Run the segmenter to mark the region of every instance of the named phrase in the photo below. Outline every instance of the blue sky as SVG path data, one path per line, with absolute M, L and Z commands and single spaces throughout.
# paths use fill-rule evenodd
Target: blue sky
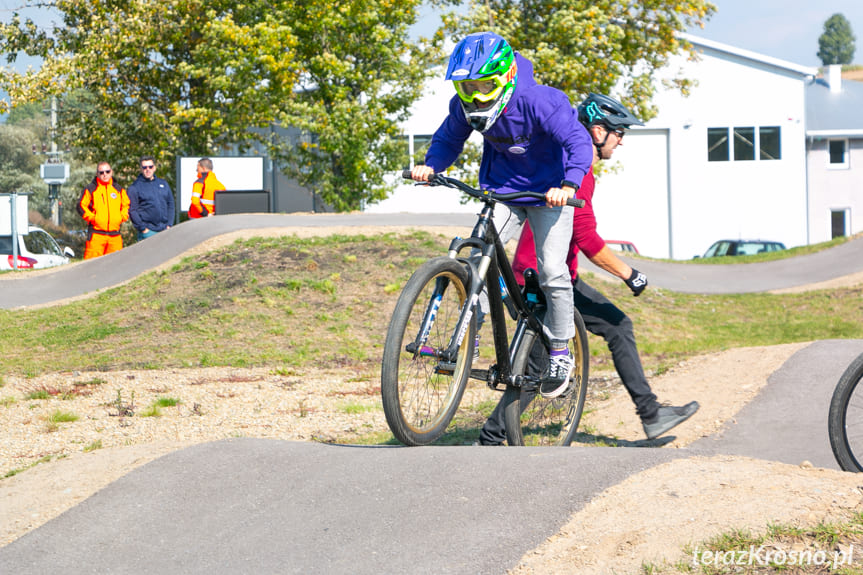
M 711 0 L 718 10 L 705 25 L 704 29 L 693 29 L 688 32 L 698 36 L 806 66 L 820 66 L 821 62 L 816 55 L 818 51 L 818 39 L 823 32 L 824 22 L 833 14 L 841 12 L 849 22 L 856 37 L 856 49 L 854 62 L 863 64 L 863 0 Z
M 855 62 L 863 63 L 863 0 L 711 0 L 718 10 L 702 29 L 696 28 L 688 31 L 698 36 L 806 66 L 820 66 L 820 61 L 817 57 L 818 39 L 823 32 L 824 22 L 835 13 L 842 13 L 849 21 L 857 39 L 856 44 Z M 429 36 L 439 21 L 425 9 L 414 31 Z
M 816 55 L 818 48 L 818 38 L 823 31 L 823 24 L 833 13 L 841 13 L 848 19 L 857 38 L 855 60 L 863 65 L 863 0 L 712 0 L 718 10 L 706 24 L 704 29 L 691 29 L 691 33 L 706 38 L 806 66 L 819 66 L 820 62 Z M 23 0 L 0 0 L 0 20 L 6 21 L 11 15 L 12 9 L 23 4 Z M 417 28 L 427 35 L 431 33 L 430 27 L 436 23 L 434 16 L 421 19 Z M 40 21 L 50 20 L 42 11 Z M 28 9 L 28 14 L 39 13 Z

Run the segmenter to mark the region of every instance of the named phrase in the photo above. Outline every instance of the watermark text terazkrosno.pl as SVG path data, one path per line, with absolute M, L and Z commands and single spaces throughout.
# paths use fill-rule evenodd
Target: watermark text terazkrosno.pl
M 762 566 L 827 566 L 833 569 L 853 563 L 854 547 L 852 543 L 846 550 L 831 550 L 811 549 L 797 550 L 793 549 L 787 550 L 773 546 L 758 546 L 752 545 L 745 549 L 720 551 L 704 550 L 697 548 L 692 552 L 692 566 L 704 565 L 725 566 L 737 565 Z

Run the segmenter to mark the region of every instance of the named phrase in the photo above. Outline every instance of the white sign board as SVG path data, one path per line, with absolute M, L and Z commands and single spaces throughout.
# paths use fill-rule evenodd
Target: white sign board
M 265 170 L 264 157 L 211 157 L 213 164 L 213 172 L 218 180 L 229 190 L 241 191 L 246 190 L 264 190 L 264 176 Z M 190 208 L 193 185 L 197 178 L 197 163 L 203 156 L 178 158 L 177 180 L 179 191 L 179 210 L 185 212 Z
M 28 195 L 16 195 L 16 227 L 19 234 L 27 232 L 29 224 L 28 203 Z M 11 224 L 11 194 L 0 194 L 0 235 L 12 235 Z
M 42 164 L 40 168 L 40 177 L 48 184 L 63 184 L 69 179 L 69 164 Z

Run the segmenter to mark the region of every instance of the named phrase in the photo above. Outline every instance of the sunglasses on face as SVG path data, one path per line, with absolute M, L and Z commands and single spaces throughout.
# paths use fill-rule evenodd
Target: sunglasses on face
M 113 171 L 109 169 L 107 170 L 100 170 L 99 169 L 98 174 L 102 175 L 105 174 L 109 174 Z
M 148 170 L 153 169 L 156 167 L 153 165 L 142 165 L 141 168 L 143 170 Z
M 625 132 L 623 129 L 618 129 L 614 130 L 610 131 L 615 134 L 620 139 L 624 138 Z

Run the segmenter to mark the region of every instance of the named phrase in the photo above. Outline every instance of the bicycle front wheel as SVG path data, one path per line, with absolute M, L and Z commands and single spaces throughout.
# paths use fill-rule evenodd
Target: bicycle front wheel
M 455 361 L 447 361 L 440 355 L 449 345 L 468 295 L 468 273 L 464 265 L 449 257 L 440 257 L 428 261 L 414 273 L 405 286 L 396 305 L 389 327 L 384 348 L 381 381 L 382 401 L 387 422 L 395 437 L 408 446 L 426 445 L 436 441 L 445 431 L 451 421 L 460 402 L 470 373 L 477 322 L 472 319 L 459 347 Z
M 570 350 L 573 355 L 575 365 L 570 381 L 570 386 L 564 393 L 553 399 L 544 398 L 535 390 L 529 390 L 508 386 L 502 399 L 505 411 L 505 425 L 508 444 L 512 446 L 569 446 L 575 436 L 584 408 L 588 381 L 589 353 L 586 329 L 581 315 L 575 310 L 575 335 L 570 342 Z M 529 332 L 516 352 L 513 367 L 514 374 L 538 377 L 548 361 L 548 354 L 535 335 Z
M 832 450 L 836 460 L 844 471 L 857 472 L 863 471 L 861 463 L 863 459 L 863 388 L 859 385 L 863 376 L 863 354 L 860 354 L 846 369 L 836 386 L 830 404 L 828 420 L 828 432 Z

